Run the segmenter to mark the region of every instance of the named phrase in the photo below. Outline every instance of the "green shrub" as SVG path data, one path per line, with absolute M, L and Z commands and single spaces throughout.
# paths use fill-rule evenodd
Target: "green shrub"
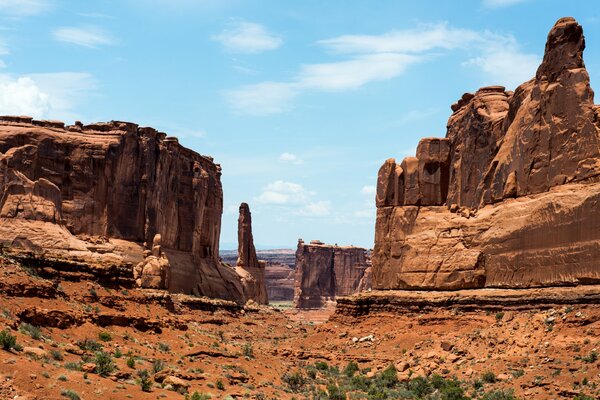
M 280 379 L 288 386 L 291 391 L 295 392 L 299 392 L 303 388 L 306 383 L 306 379 L 305 378 L 299 370 L 293 373 L 285 373 Z
M 223 391 L 224 389 L 225 391 L 225 387 L 222 381 L 222 379 L 221 381 L 220 379 L 216 381 L 216 388 Z
M 501 319 L 504 317 L 504 313 L 503 312 L 500 312 L 496 313 L 495 317 L 497 321 L 503 320 Z
M 104 332 L 100 332 L 98 335 L 99 340 L 104 342 L 108 342 L 112 340 L 112 336 L 109 332 L 103 331 Z
M 254 358 L 253 347 L 251 343 L 245 343 L 243 347 L 243 352 L 244 356 L 250 358 Z
M 115 365 L 110 354 L 102 351 L 96 353 L 95 361 L 96 367 L 96 373 L 101 376 L 106 377 L 116 369 Z
M 68 362 L 64 364 L 64 368 L 70 370 L 79 371 L 81 368 L 80 364 L 75 362 Z
M 19 327 L 19 331 L 24 334 L 28 335 L 34 339 L 38 340 L 42 338 L 42 334 L 40 328 L 35 326 L 28 323 L 21 323 Z
M 350 377 L 354 376 L 355 373 L 359 371 L 359 367 L 358 364 L 352 361 L 347 364 L 347 365 L 344 369 L 344 375 L 348 376 L 346 377 Z
M 170 346 L 167 344 L 162 342 L 158 344 L 159 350 L 163 352 L 167 352 L 170 351 Z
M 494 373 L 490 371 L 486 371 L 482 376 L 482 378 L 481 378 L 484 383 L 494 383 L 498 380 L 497 379 Z
M 418 397 L 421 398 L 433 392 L 433 387 L 427 379 L 423 377 L 418 377 L 408 382 L 408 389 L 412 392 Z
M 592 351 L 589 355 L 585 356 L 582 357 L 582 360 L 587 363 L 593 363 L 597 361 L 598 357 L 598 355 L 596 351 Z
M 211 399 L 211 395 L 209 394 L 201 394 L 196 391 L 190 396 L 186 396 L 186 400 L 207 400 Z
M 120 358 L 122 357 L 122 353 L 120 349 L 121 348 L 117 348 L 114 353 L 114 357 L 116 358 Z
M 333 384 L 331 384 L 327 386 L 327 390 L 328 398 L 330 400 L 346 400 L 346 391 L 344 390 L 338 386 Z
M 516 400 L 516 398 L 512 389 L 508 390 L 495 390 L 484 394 L 482 398 L 482 400 Z
M 0 344 L 2 348 L 3 349 L 9 351 L 17 346 L 16 339 L 17 338 L 13 335 L 7 330 L 3 330 L 1 331 L 0 332 Z
M 134 367 L 135 369 L 135 359 L 134 357 L 130 357 L 130 359 L 129 357 L 126 363 L 128 367 L 133 369 Z
M 91 351 L 101 351 L 104 347 L 99 343 L 92 339 L 89 339 L 85 338 L 87 339 L 77 341 L 76 343 L 82 350 Z
M 153 364 L 153 370 L 155 374 L 159 372 L 165 368 L 165 362 L 162 360 L 155 360 Z
M 59 381 L 63 381 L 63 382 L 68 380 L 66 376 L 65 375 L 61 375 L 57 378 Z
M 61 395 L 71 400 L 80 400 L 80 396 L 75 391 L 68 389 L 65 389 L 61 390 Z
M 52 358 L 53 359 L 57 361 L 61 361 L 64 359 L 62 354 L 59 350 L 53 349 L 51 350 L 50 351 L 50 355 Z
M 152 383 L 149 377 L 149 374 L 147 370 L 143 370 L 138 372 L 139 379 L 139 383 L 142 391 L 146 392 L 150 392 L 152 387 Z
M 394 365 L 390 364 L 385 370 L 375 376 L 373 380 L 375 385 L 381 387 L 388 388 L 392 388 L 396 386 L 399 382 L 397 376 L 397 371 Z
M 329 367 L 327 363 L 323 361 L 319 361 L 314 364 L 314 365 L 317 370 L 322 371 L 328 371 Z

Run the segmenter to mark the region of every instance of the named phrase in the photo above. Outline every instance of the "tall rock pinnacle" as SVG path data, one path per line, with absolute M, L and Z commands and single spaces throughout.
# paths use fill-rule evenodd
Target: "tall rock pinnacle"
M 258 261 L 255 248 L 253 241 L 251 213 L 247 203 L 241 203 L 239 208 L 238 229 L 238 257 L 236 265 L 236 270 L 241 277 L 246 299 L 255 301 L 261 304 L 268 304 L 268 298 L 265 283 L 264 272 L 265 264 Z

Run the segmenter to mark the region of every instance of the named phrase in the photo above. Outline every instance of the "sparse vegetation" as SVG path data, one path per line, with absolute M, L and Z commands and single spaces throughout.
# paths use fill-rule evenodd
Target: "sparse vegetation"
M 135 358 L 133 357 L 129 357 L 126 363 L 129 368 L 135 368 Z
M 146 392 L 150 392 L 152 387 L 152 383 L 150 379 L 149 374 L 147 370 L 142 370 L 138 372 L 139 382 L 142 391 Z
M 597 361 L 598 359 L 598 355 L 596 351 L 593 351 L 587 355 L 582 357 L 581 360 L 587 363 L 593 363 Z
M 28 335 L 34 339 L 39 340 L 42 338 L 42 334 L 40 328 L 35 326 L 28 323 L 21 323 L 19 327 L 19 331 L 24 334 Z
M 79 347 L 83 350 L 90 351 L 95 351 L 95 352 L 103 350 L 103 346 L 99 343 L 92 339 L 87 339 L 87 338 L 83 340 L 81 340 L 76 342 L 78 346 Z
M 481 378 L 484 383 L 490 383 L 488 384 L 495 383 L 497 380 L 496 375 L 492 372 L 490 371 L 486 371 L 482 376 Z
M 81 368 L 79 363 L 73 362 L 68 362 L 64 364 L 64 368 L 70 370 L 79 371 Z
M 61 390 L 61 395 L 71 400 L 79 400 L 81 399 L 78 393 L 70 389 L 65 389 Z
M 243 347 L 243 352 L 244 356 L 250 358 L 254 358 L 254 356 L 253 347 L 251 343 L 245 343 Z
M 170 346 L 166 343 L 160 342 L 158 345 L 159 350 L 162 352 L 169 352 L 170 350 Z
M 494 390 L 483 395 L 482 400 L 515 400 L 517 399 L 514 394 L 514 390 Z
M 104 342 L 108 342 L 112 340 L 112 336 L 109 332 L 103 331 L 104 332 L 100 332 L 98 335 L 99 340 Z
M 216 384 L 216 388 L 222 391 L 226 389 L 225 388 L 223 381 L 219 379 L 218 381 L 217 379 L 215 386 Z
M 59 350 L 53 349 L 51 350 L 50 351 L 50 355 L 52 358 L 53 359 L 57 361 L 61 361 L 63 360 L 63 356 L 61 352 Z
M 196 391 L 191 395 L 186 395 L 185 399 L 188 400 L 207 400 L 211 399 L 211 395 L 209 394 L 200 393 Z
M 110 354 L 102 351 L 96 353 L 95 361 L 96 367 L 96 372 L 101 376 L 106 377 L 116 369 L 115 365 Z
M 153 364 L 153 371 L 155 374 L 159 372 L 165 368 L 165 362 L 162 360 L 155 360 Z
M 4 330 L 0 331 L 0 346 L 5 350 L 10 351 L 11 349 L 15 349 L 17 345 L 16 338 L 15 336 L 11 334 L 8 330 Z

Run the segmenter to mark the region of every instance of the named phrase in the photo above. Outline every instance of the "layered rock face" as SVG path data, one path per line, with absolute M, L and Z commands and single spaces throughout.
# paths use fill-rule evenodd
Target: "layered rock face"
M 292 301 L 294 297 L 294 284 L 295 272 L 293 268 L 286 264 L 268 262 L 267 260 L 265 270 L 265 284 L 267 291 L 269 301 Z
M 421 139 L 415 157 L 408 157 L 399 165 L 392 159 L 386 161 L 379 171 L 376 202 L 378 207 L 373 265 L 373 286 L 377 289 L 451 289 L 494 287 L 528 287 L 596 283 L 600 281 L 600 215 L 600 107 L 593 104 L 593 94 L 583 60 L 584 40 L 582 28 L 573 18 L 561 18 L 549 33 L 543 61 L 534 78 L 510 92 L 499 86 L 482 88 L 474 94 L 466 94 L 452 107 L 453 113 L 448 122 L 446 139 Z
M 253 241 L 251 214 L 248 204 L 242 203 L 239 208 L 238 229 L 238 257 L 236 265 L 236 271 L 241 277 L 245 296 L 247 300 L 253 300 L 260 304 L 268 304 L 268 300 L 267 291 L 265 285 L 265 262 L 257 259 L 256 251 Z
M 84 265 L 98 271 L 111 270 L 117 275 L 131 275 L 133 267 L 144 259 L 144 250 L 150 247 L 156 234 L 162 235 L 162 250 L 170 264 L 171 276 L 169 287 L 171 291 L 192 293 L 243 301 L 243 291 L 239 278 L 232 269 L 223 267 L 217 260 L 222 209 L 222 191 L 219 166 L 211 159 L 180 146 L 177 140 L 155 130 L 124 122 L 116 122 L 67 126 L 59 122 L 33 120 L 27 117 L 0 117 L 0 243 L 11 251 L 26 251 L 57 264 Z
M 328 245 L 318 241 L 313 241 L 309 244 L 305 244 L 300 238 L 298 245 L 296 256 L 294 299 L 295 308 L 322 308 L 330 301 L 334 301 L 337 296 L 344 296 L 357 293 L 359 286 L 366 290 L 370 288 L 368 278 L 363 279 L 365 272 L 369 267 L 366 249 L 350 246 L 343 247 Z

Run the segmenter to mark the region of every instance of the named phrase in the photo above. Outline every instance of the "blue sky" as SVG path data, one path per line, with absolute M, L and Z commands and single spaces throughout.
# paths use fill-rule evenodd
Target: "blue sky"
M 253 215 L 254 238 L 258 247 L 295 247 L 298 238 L 372 247 L 374 232 L 374 192 L 377 170 L 385 158 L 412 155 L 420 137 L 444 136 L 451 105 L 465 92 L 490 84 L 502 84 L 511 89 L 533 76 L 543 53 L 546 36 L 553 23 L 562 16 L 574 16 L 583 25 L 587 44 L 585 59 L 593 85 L 600 80 L 600 9 L 595 1 L 522 0 L 422 1 L 142 0 L 0 0 L 0 114 L 26 114 L 41 118 L 88 122 L 123 120 L 157 128 L 179 138 L 183 144 L 203 154 L 211 155 L 223 168 L 224 206 L 221 247 L 228 250 L 236 247 L 237 209 L 241 201 L 249 202 Z

